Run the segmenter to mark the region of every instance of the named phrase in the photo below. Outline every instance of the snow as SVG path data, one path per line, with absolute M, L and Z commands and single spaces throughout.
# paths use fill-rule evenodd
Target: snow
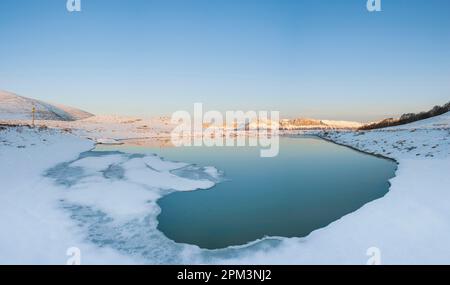
M 169 117 L 153 117 L 149 118 L 141 117 L 110 115 L 96 115 L 88 118 L 74 121 L 42 120 L 36 120 L 36 126 L 44 126 L 50 128 L 62 129 L 69 130 L 76 135 L 94 140 L 99 144 L 111 145 L 120 144 L 127 142 L 152 139 L 150 140 L 161 139 L 170 141 L 172 130 L 177 126 L 172 124 Z M 354 129 L 361 126 L 361 123 L 344 121 L 315 121 L 324 123 L 321 125 L 309 125 L 295 126 L 283 124 L 283 127 L 294 132 L 299 129 L 304 130 L 337 129 Z M 2 119 L 0 115 L 0 123 L 17 124 L 19 125 L 30 124 L 30 120 L 12 119 Z M 271 120 L 266 121 L 252 122 L 249 126 L 254 129 L 258 126 L 270 128 Z M 236 133 L 238 136 L 257 135 L 255 132 L 244 132 L 245 126 L 243 125 L 237 128 L 240 130 Z M 285 133 L 290 131 L 283 130 Z M 200 134 L 193 134 L 194 136 Z
M 360 127 L 364 124 L 358 122 L 348 121 L 344 121 L 326 120 L 322 120 L 322 124 L 323 123 L 326 125 L 331 127 L 332 128 L 342 128 L 355 129 Z
M 100 115 L 90 117 L 86 119 L 71 121 L 43 120 L 36 120 L 36 126 L 44 126 L 50 128 L 68 130 L 76 135 L 94 140 L 100 144 L 118 144 L 123 143 L 123 140 L 142 139 L 169 138 L 172 130 L 174 126 L 170 124 L 170 119 L 165 117 L 147 118 L 104 115 Z M 12 119 L 8 120 L 4 119 L 0 116 L 0 123 L 17 124 L 19 125 L 30 124 L 30 120 L 16 120 Z
M 322 120 L 303 118 L 300 118 L 291 120 L 287 119 L 280 120 L 282 130 L 312 130 L 335 129 L 348 129 L 346 130 L 356 129 L 362 126 L 363 124 L 359 122 L 347 121 L 326 120 Z
M 175 162 L 163 160 L 163 159 L 157 156 L 148 156 L 144 158 L 143 159 L 144 163 L 148 164 L 146 165 L 151 165 L 153 169 L 154 169 L 161 172 L 164 171 L 170 171 L 182 168 L 188 166 L 189 164 L 181 162 Z M 213 167 L 209 167 L 211 168 L 216 169 Z
M 70 167 L 79 167 L 83 168 L 83 171 L 86 172 L 90 173 L 95 172 L 100 172 L 100 171 L 105 169 L 111 165 L 120 163 L 123 159 L 122 155 L 116 154 L 118 155 L 113 155 L 98 157 L 88 157 L 77 160 L 69 164 Z
M 58 209 L 57 202 L 60 196 L 57 190 L 42 177 L 42 171 L 58 163 L 76 158 L 82 152 L 90 149 L 93 145 L 88 141 L 54 131 L 47 131 L 39 132 L 25 128 L 0 130 L 0 179 L 1 183 L 0 194 L 0 225 L 2 233 L 0 237 L 0 264 L 65 264 L 67 259 L 66 252 L 68 248 L 76 246 L 82 250 L 84 261 L 94 264 L 112 263 L 116 260 L 126 264 L 134 261 L 110 249 L 105 248 L 101 249 L 83 241 L 84 239 L 75 225 L 66 214 Z
M 98 263 L 201 264 L 365 264 L 369 258 L 366 254 L 368 248 L 375 247 L 380 248 L 382 264 L 450 264 L 450 247 L 446 244 L 450 237 L 450 177 L 448 173 L 450 166 L 450 117 L 448 113 L 437 117 L 394 128 L 362 132 L 344 131 L 326 131 L 319 133 L 326 139 L 363 151 L 395 159 L 399 164 L 396 176 L 392 179 L 389 193 L 384 197 L 370 203 L 324 228 L 317 230 L 303 238 L 268 237 L 245 245 L 218 250 L 203 250 L 195 246 L 175 243 L 158 231 L 156 218 L 160 210 L 156 200 L 173 191 L 209 190 L 222 175 L 215 167 L 200 167 L 179 162 L 172 162 L 153 155 L 137 155 L 114 152 L 92 152 L 93 142 L 68 133 L 52 130 L 37 131 L 22 127 L 0 129 L 0 178 L 2 182 L 0 194 L 0 225 L 3 233 L 0 237 L 0 263 L 17 264 L 64 264 L 67 257 L 65 253 L 67 248 L 77 246 L 82 250 L 84 264 Z M 109 126 L 138 124 L 142 121 L 115 121 L 109 125 L 95 122 L 96 118 L 90 118 L 91 122 L 109 134 L 113 133 Z M 126 135 L 128 127 L 121 130 Z
M 80 120 L 89 118 L 93 116 L 95 116 L 94 115 L 88 112 L 72 107 L 59 104 L 54 104 L 55 107 L 69 114 L 72 120 Z
M 216 168 L 211 166 L 208 166 L 204 168 L 204 172 L 208 174 L 213 178 L 216 179 L 220 179 L 221 175 L 222 175 L 221 172 L 219 172 Z
M 415 129 L 427 129 L 446 128 L 450 128 L 450 112 L 445 113 L 439 116 L 430 118 L 423 120 L 417 121 L 409 124 L 403 125 L 387 128 L 384 130 L 402 130 L 406 129 L 410 130 Z
M 123 144 L 123 143 L 115 139 L 107 138 L 96 138 L 95 140 L 97 144 L 112 145 L 118 145 Z
M 365 264 L 369 258 L 366 254 L 368 248 L 375 247 L 380 249 L 382 264 L 450 264 L 450 247 L 447 242 L 450 237 L 450 178 L 448 174 L 450 167 L 450 112 L 440 116 L 398 127 L 365 132 L 338 131 L 334 132 L 323 132 L 321 136 L 329 140 L 367 152 L 395 159 L 399 164 L 396 176 L 392 179 L 389 193 L 384 197 L 370 203 L 324 228 L 315 231 L 305 238 L 269 238 L 258 243 L 268 244 L 270 240 L 279 240 L 277 244 L 261 250 L 253 250 L 225 259 L 218 258 L 213 262 L 232 264 Z
M 71 107 L 60 105 L 52 105 L 48 103 L 33 99 L 21 96 L 8 92 L 0 90 L 0 120 L 27 120 L 27 123 L 31 123 L 33 106 L 36 109 L 35 118 L 39 120 L 57 120 L 68 121 L 82 119 L 92 116 L 90 113 Z
M 220 263 L 237 264 L 356 264 L 364 265 L 369 258 L 365 252 L 371 247 L 380 248 L 382 264 L 448 264 L 450 260 L 450 248 L 447 242 L 450 237 L 450 214 L 448 208 L 449 196 L 448 189 L 450 179 L 443 174 L 450 166 L 449 160 L 425 160 L 420 162 L 407 160 L 401 162 L 397 177 L 391 180 L 392 185 L 391 190 L 385 197 L 370 203 L 357 211 L 344 217 L 325 228 L 316 231 L 305 238 L 282 239 L 281 244 L 266 251 L 256 251 L 247 253 L 231 259 L 219 260 Z M 421 180 L 415 178 L 420 173 Z
M 157 188 L 165 190 L 189 191 L 196 189 L 207 189 L 213 187 L 215 183 L 209 180 L 193 180 L 180 177 L 173 174 L 169 171 L 159 171 L 151 167 L 141 158 L 134 158 L 122 164 L 127 173 L 127 178 L 133 182 L 143 184 L 149 187 Z
M 391 180 L 390 192 L 383 198 L 369 203 L 361 209 L 322 229 L 316 231 L 304 239 L 284 239 L 280 246 L 265 252 L 253 252 L 235 259 L 229 259 L 225 263 L 286 263 L 331 264 L 364 264 L 368 257 L 364 254 L 369 247 L 378 247 L 381 251 L 383 264 L 450 264 L 450 247 L 447 242 L 450 237 L 450 211 L 448 207 L 450 200 L 450 178 L 448 174 L 450 167 L 450 146 L 449 113 L 431 119 L 400 127 L 367 132 L 329 132 L 323 135 L 328 139 L 368 152 L 393 158 L 398 161 L 399 165 L 396 177 Z
M 93 147 L 93 142 L 55 130 L 40 130 L 23 127 L 1 127 L 0 132 L 0 181 L 2 181 L 0 192 L 0 226 L 3 233 L 0 237 L 0 264 L 65 264 L 67 259 L 66 252 L 68 248 L 77 247 L 82 251 L 82 264 L 116 264 L 143 263 L 143 254 L 134 255 L 132 249 L 122 246 L 123 240 L 129 241 L 127 234 L 131 231 L 137 231 L 136 236 L 145 235 L 148 243 L 149 234 L 156 240 L 149 245 L 145 252 L 156 256 L 162 247 L 174 244 L 156 230 L 156 216 L 160 212 L 156 202 L 160 197 L 173 191 L 186 191 L 211 188 L 216 183 L 206 179 L 195 180 L 175 175 L 170 172 L 190 165 L 167 161 L 152 155 L 135 156 L 119 153 L 97 153 L 90 151 Z M 117 244 L 108 246 L 112 238 L 106 235 L 113 233 L 118 234 L 112 240 L 118 240 Z M 155 262 L 170 262 L 162 257 L 146 258 Z M 175 252 L 182 252 L 178 248 Z

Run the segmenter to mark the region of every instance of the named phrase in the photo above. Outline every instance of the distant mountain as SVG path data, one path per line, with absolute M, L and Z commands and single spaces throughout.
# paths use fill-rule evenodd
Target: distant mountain
M 0 119 L 5 120 L 30 120 L 32 117 L 32 110 L 34 105 L 36 111 L 35 115 L 37 120 L 52 120 L 71 121 L 83 119 L 93 116 L 93 114 L 71 107 L 60 105 L 53 105 L 42 101 L 20 96 L 16 94 L 0 90 Z
M 280 122 L 280 128 L 286 130 L 298 130 L 321 129 L 355 129 L 360 127 L 364 124 L 358 123 L 360 122 L 344 121 L 322 120 L 303 118 L 298 118 L 296 119 L 285 119 Z
M 280 120 L 278 124 L 271 120 L 261 120 L 259 119 L 251 121 L 251 122 L 239 125 L 236 123 L 232 126 L 228 128 L 225 124 L 222 126 L 217 126 L 220 127 L 238 130 L 248 130 L 267 129 L 271 129 L 273 126 L 278 125 L 280 130 L 311 130 L 334 129 L 356 129 L 364 125 L 358 122 L 346 121 L 321 120 L 305 118 L 297 118 L 295 119 L 284 119 Z M 203 124 L 203 128 L 208 128 L 214 125 L 210 124 Z

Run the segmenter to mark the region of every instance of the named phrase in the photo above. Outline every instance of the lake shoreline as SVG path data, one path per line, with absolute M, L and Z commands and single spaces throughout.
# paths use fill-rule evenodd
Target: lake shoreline
M 241 245 L 266 236 L 283 236 L 289 238 L 299 238 L 308 236 L 312 231 L 322 228 L 346 215 L 355 211 L 366 204 L 383 197 L 389 190 L 386 182 L 395 175 L 396 164 L 340 146 L 310 135 L 280 137 L 280 147 L 283 151 L 277 157 L 266 159 L 259 157 L 257 147 L 225 148 L 191 147 L 163 149 L 148 148 L 143 150 L 150 151 L 154 149 L 156 154 L 167 159 L 183 161 L 197 165 L 211 165 L 227 173 L 226 183 L 217 183 L 213 189 L 206 191 L 174 192 L 157 201 L 163 211 L 158 218 L 160 230 L 174 240 L 211 249 L 221 249 L 231 246 Z M 222 235 L 230 238 L 210 237 L 204 240 L 207 235 L 205 228 L 216 233 L 224 231 Z M 217 218 L 210 218 L 208 214 L 200 210 L 203 204 L 209 206 Z M 318 214 L 316 209 L 325 204 L 330 206 L 329 211 Z M 336 195 L 349 196 L 345 201 L 335 203 Z M 197 225 L 187 228 L 186 221 L 195 221 L 202 226 Z M 140 150 L 123 146 L 116 150 L 135 151 Z M 324 180 L 313 178 L 325 174 L 328 179 Z M 235 217 L 233 212 L 239 212 L 242 218 Z M 248 219 L 249 216 L 258 216 L 258 219 Z M 289 214 L 285 213 L 286 206 L 290 208 Z M 196 209 L 195 214 L 191 214 L 189 209 Z M 360 177 L 369 177 L 371 182 Z M 259 218 L 267 222 L 261 224 Z M 315 222 L 304 217 L 309 217 Z
M 450 260 L 450 248 L 445 241 L 450 239 L 450 214 L 448 209 L 450 177 L 446 174 L 450 168 L 450 128 L 435 127 L 435 118 L 395 129 L 364 132 L 356 136 L 354 132 L 327 132 L 326 140 L 371 155 L 376 155 L 396 161 L 398 165 L 395 177 L 390 180 L 391 186 L 386 196 L 371 202 L 323 228 L 314 231 L 304 238 L 291 238 L 267 239 L 253 243 L 247 247 L 236 247 L 223 250 L 203 251 L 195 246 L 180 245 L 185 251 L 180 263 L 199 264 L 209 263 L 216 264 L 364 264 L 367 259 L 366 250 L 375 247 L 382 251 L 382 264 L 448 264 Z M 8 215 L 0 222 L 11 235 L 3 237 L 0 248 L 8 253 L 9 260 L 19 262 L 19 255 L 24 262 L 32 263 L 36 261 L 33 257 L 39 256 L 39 263 L 57 264 L 60 251 L 65 244 L 59 244 L 50 252 L 44 247 L 36 247 L 24 236 L 17 240 L 15 224 L 26 226 L 32 221 L 39 226 L 39 221 L 33 218 L 42 216 L 42 205 L 48 204 L 49 209 L 53 209 L 53 200 L 58 201 L 61 192 L 54 192 L 54 186 L 45 182 L 40 175 L 49 166 L 68 161 L 76 157 L 75 153 L 92 149 L 93 142 L 58 130 L 48 130 L 8 128 L 0 131 L 4 139 L 0 152 L 8 157 L 15 157 L 9 161 L 14 165 L 3 165 L 2 177 L 12 191 L 0 192 L 3 201 L 17 201 L 13 204 L 3 204 L 14 216 Z M 85 249 L 85 263 L 148 263 L 144 260 L 136 259 L 108 249 L 101 249 L 82 241 L 80 235 L 73 232 L 73 222 L 51 211 L 51 217 L 59 217 L 41 229 L 35 227 L 34 238 L 52 248 L 47 235 L 49 231 L 62 234 L 65 230 L 64 238 L 72 244 L 80 243 Z M 16 169 L 22 169 L 31 175 L 26 181 L 19 181 L 15 175 Z M 14 250 L 18 243 L 32 255 L 25 257 Z M 41 195 L 36 198 L 31 189 L 41 187 Z M 34 209 L 35 198 L 42 200 L 40 209 Z M 56 146 L 59 151 L 57 157 L 49 155 Z M 440 116 L 439 122 L 450 121 L 446 116 Z M 17 211 L 21 207 L 29 208 L 31 212 Z M 29 164 L 30 156 L 39 165 Z M 16 223 L 10 223 L 8 217 L 15 217 Z
M 388 156 L 383 155 L 373 152 L 365 151 L 353 146 L 349 144 L 341 143 L 337 141 L 327 137 L 320 134 L 316 134 L 315 136 L 319 138 L 334 144 L 341 146 L 346 147 L 358 152 L 363 153 L 367 155 L 371 155 L 376 157 L 384 159 L 389 160 L 396 163 L 398 165 L 400 164 L 396 159 Z

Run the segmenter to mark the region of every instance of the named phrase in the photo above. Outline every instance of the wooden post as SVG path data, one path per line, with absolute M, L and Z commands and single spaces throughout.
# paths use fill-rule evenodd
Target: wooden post
M 32 126 L 34 129 L 35 125 L 35 117 L 36 109 L 34 104 L 33 103 L 32 112 Z

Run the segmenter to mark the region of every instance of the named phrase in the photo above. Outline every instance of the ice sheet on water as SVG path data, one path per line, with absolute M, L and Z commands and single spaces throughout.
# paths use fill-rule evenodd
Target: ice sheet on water
M 78 167 L 70 166 L 69 163 L 61 163 L 63 164 L 58 164 L 57 166 L 50 169 L 45 172 L 45 176 L 53 178 L 57 184 L 62 185 L 66 187 L 70 187 L 74 185 L 84 176 L 83 169 L 82 167 Z
M 204 252 L 195 246 L 178 244 L 165 237 L 157 228 L 157 219 L 160 209 L 156 202 L 160 197 L 173 191 L 186 191 L 211 188 L 220 180 L 222 174 L 216 169 L 212 167 L 203 167 L 177 162 L 168 161 L 154 155 L 129 154 L 117 152 L 106 152 L 90 151 L 81 154 L 76 160 L 60 164 L 46 172 L 46 176 L 54 181 L 57 186 L 63 186 L 65 190 L 60 201 L 60 207 L 69 212 L 70 216 L 85 233 L 85 239 L 101 248 L 111 248 L 121 253 L 142 259 L 151 264 L 191 263 L 204 258 L 209 259 L 213 257 L 215 253 L 203 256 Z
M 150 167 L 155 170 L 160 172 L 173 170 L 188 166 L 189 164 L 181 162 L 175 162 L 164 160 L 164 159 L 157 156 L 145 156 L 147 157 L 143 157 L 143 161 Z
M 272 238 L 256 241 L 247 245 L 216 250 L 205 250 L 193 245 L 179 244 L 169 239 L 157 229 L 157 217 L 161 211 L 156 200 L 173 191 L 186 191 L 210 188 L 223 179 L 223 173 L 215 168 L 168 161 L 155 155 L 129 154 L 118 152 L 107 152 L 89 151 L 81 154 L 76 160 L 60 164 L 46 172 L 46 176 L 65 189 L 59 206 L 66 211 L 82 231 L 86 241 L 100 248 L 107 248 L 150 264 L 191 264 L 220 263 L 235 259 L 253 252 L 265 252 L 281 244 L 283 239 Z
M 47 170 L 44 174 L 44 176 L 54 179 L 57 184 L 67 186 L 65 187 L 70 187 L 74 185 L 82 179 L 98 171 L 109 174 L 113 176 L 110 172 L 112 167 L 116 166 L 111 158 L 118 160 L 121 154 L 118 152 L 103 152 L 90 151 L 81 153 L 77 160 L 71 161 L 59 164 L 54 167 Z
M 113 179 L 120 180 L 125 178 L 125 172 L 124 168 L 119 165 L 111 164 L 113 165 L 109 165 L 108 168 L 102 171 L 103 175 L 106 179 Z
M 101 248 L 108 247 L 116 250 L 123 254 L 134 256 L 147 262 L 153 264 L 172 264 L 182 262 L 178 253 L 183 251 L 183 245 L 179 245 L 165 238 L 163 234 L 156 230 L 156 222 L 154 214 L 149 214 L 140 218 L 135 218 L 119 223 L 105 213 L 92 207 L 79 205 L 63 202 L 63 208 L 71 212 L 71 218 L 77 221 L 78 225 L 86 231 L 86 239 Z
M 82 167 L 84 171 L 90 174 L 97 172 L 106 170 L 108 167 L 119 164 L 127 158 L 125 155 L 119 154 L 110 154 L 112 155 L 90 156 L 85 157 L 77 160 L 69 164 L 72 167 Z
M 192 245 L 178 244 L 170 240 L 157 230 L 156 214 L 152 213 L 124 221 L 119 223 L 113 218 L 106 213 L 93 207 L 79 205 L 62 201 L 62 207 L 71 213 L 70 216 L 86 233 L 86 240 L 101 248 L 111 248 L 124 255 L 131 256 L 144 261 L 149 264 L 193 264 L 216 263 L 224 262 L 229 259 L 237 259 L 241 256 L 259 252 L 263 253 L 273 249 L 282 243 L 283 238 L 274 238 L 259 240 L 249 244 L 245 245 L 216 250 L 204 250 Z M 151 206 L 157 208 L 156 203 Z
M 223 172 L 222 172 L 218 170 L 214 167 L 210 166 L 205 167 L 201 167 L 196 165 L 187 165 L 187 166 L 177 169 L 171 171 L 171 173 L 181 177 L 196 180 L 208 180 L 213 181 L 217 183 L 221 181 L 223 178 Z

